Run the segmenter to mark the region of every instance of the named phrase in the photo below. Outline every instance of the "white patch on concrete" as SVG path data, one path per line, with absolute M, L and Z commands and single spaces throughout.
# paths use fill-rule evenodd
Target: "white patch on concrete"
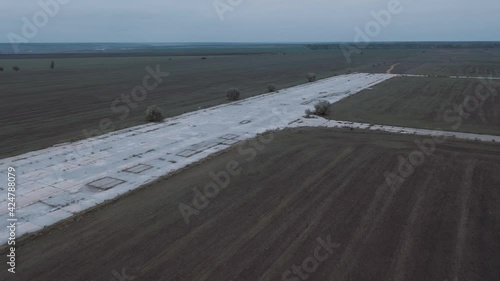
M 149 165 L 143 164 L 138 164 L 123 171 L 128 172 L 138 174 L 142 173 L 154 167 Z

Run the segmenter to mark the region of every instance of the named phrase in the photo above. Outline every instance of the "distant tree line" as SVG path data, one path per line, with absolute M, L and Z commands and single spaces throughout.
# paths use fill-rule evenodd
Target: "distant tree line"
M 19 66 L 13 66 L 12 69 L 13 71 L 17 72 L 21 70 Z M 50 65 L 50 69 L 55 69 L 55 62 L 53 61 L 51 61 Z M 0 72 L 3 72 L 4 70 L 4 69 L 1 65 L 0 67 Z
M 463 49 L 500 48 L 500 43 L 494 42 L 394 42 L 386 43 L 380 42 L 375 43 L 371 43 L 366 45 L 363 49 L 392 49 L 396 48 L 403 49 Z M 340 50 L 344 46 L 352 45 L 352 43 L 342 43 L 336 44 L 321 43 L 317 44 L 308 44 L 304 46 L 311 50 Z

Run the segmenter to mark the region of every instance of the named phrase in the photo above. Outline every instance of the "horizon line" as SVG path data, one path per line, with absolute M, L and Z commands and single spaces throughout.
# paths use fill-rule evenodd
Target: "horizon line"
M 0 42 L 0 44 L 9 44 L 7 45 L 15 44 L 19 45 L 42 44 L 312 44 L 330 44 L 334 43 L 353 44 L 362 43 L 364 42 L 346 41 L 279 41 L 281 42 L 271 41 L 186 41 L 170 42 L 140 41 L 136 42 L 118 41 L 113 41 L 109 42 L 103 41 L 92 41 L 70 42 L 62 42 L 54 41 L 52 42 L 36 42 L 22 43 Z M 500 40 L 441 40 L 419 40 L 415 41 L 409 40 L 396 40 L 394 41 L 374 41 L 368 42 L 368 44 L 379 43 L 500 43 Z

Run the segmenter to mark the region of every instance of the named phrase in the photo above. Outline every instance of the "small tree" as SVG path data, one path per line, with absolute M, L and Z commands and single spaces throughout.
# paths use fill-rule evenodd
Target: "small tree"
M 227 92 L 226 97 L 227 95 L 227 99 L 231 101 L 235 101 L 239 99 L 240 95 L 240 90 L 236 88 L 230 88 Z
M 147 108 L 145 115 L 146 121 L 151 122 L 162 122 L 164 118 L 163 113 L 159 107 L 155 105 L 152 105 Z
M 308 73 L 306 76 L 306 77 L 308 81 L 308 82 L 312 82 L 316 81 L 317 78 L 316 73 Z
M 269 85 L 268 86 L 268 91 L 271 92 L 275 92 L 277 89 L 275 84 L 271 84 Z
M 54 61 L 51 61 L 51 63 L 50 68 L 53 69 L 55 68 L 55 64 Z
M 12 69 L 17 72 L 18 71 L 21 69 L 17 66 L 14 66 Z

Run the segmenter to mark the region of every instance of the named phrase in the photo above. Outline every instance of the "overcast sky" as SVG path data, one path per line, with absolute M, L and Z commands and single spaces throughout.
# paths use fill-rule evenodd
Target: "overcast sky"
M 61 0 L 70 2 L 59 7 L 59 12 L 49 18 L 48 23 L 40 27 L 33 38 L 29 38 L 29 42 L 293 42 L 316 41 L 354 41 L 356 27 L 364 30 L 367 23 L 374 20 L 371 13 L 386 10 L 389 2 L 393 0 L 175 0 Z M 390 23 L 373 36 L 372 41 L 451 41 L 500 40 L 500 0 L 482 0 L 478 1 L 462 0 L 401 0 L 402 13 L 392 15 Z M 32 21 L 35 14 L 44 13 L 37 0 L 0 0 L 0 42 L 9 42 L 8 33 L 14 33 L 22 36 L 23 16 Z M 223 12 L 223 22 L 213 5 L 216 3 L 242 2 L 230 11 Z M 44 2 L 57 0 L 40 0 Z

